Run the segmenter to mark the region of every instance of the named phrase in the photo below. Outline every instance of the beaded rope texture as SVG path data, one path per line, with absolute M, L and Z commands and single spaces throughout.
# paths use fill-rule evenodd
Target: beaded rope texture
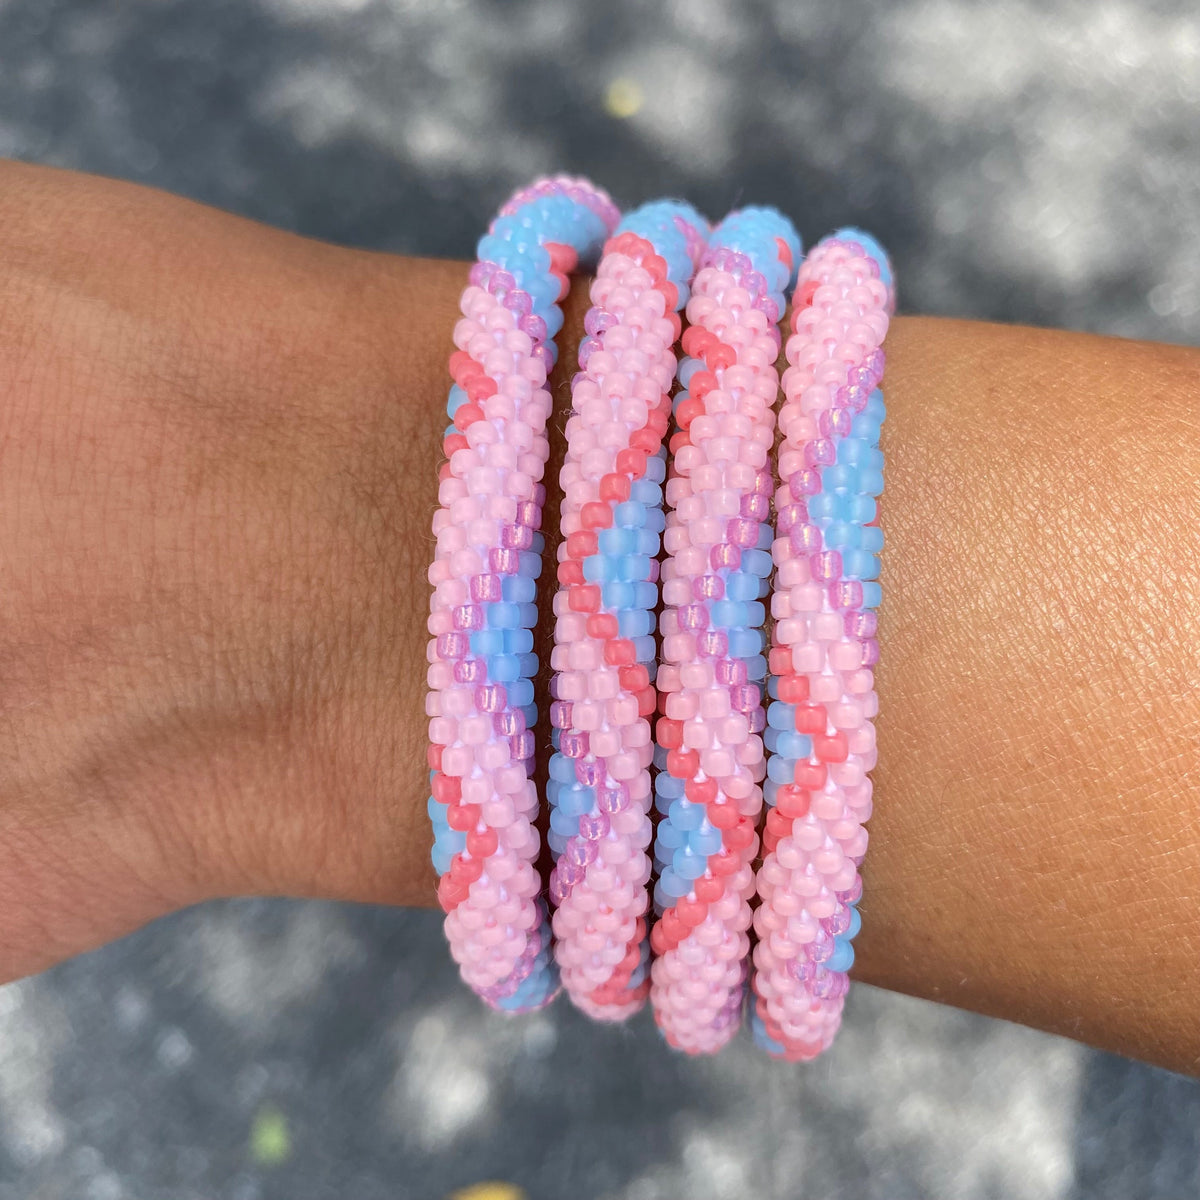
M 433 529 L 438 548 L 428 576 L 432 587 L 428 681 L 433 857 L 449 946 L 465 981 L 493 1007 L 510 1012 L 538 1009 L 558 991 L 535 861 L 539 850 L 536 794 L 530 775 L 534 753 L 533 650 L 536 581 L 541 569 L 542 476 L 549 453 L 546 425 L 552 406 L 546 378 L 555 360 L 554 336 L 563 324 L 558 302 L 568 290 L 567 274 L 580 259 L 592 262 L 620 215 L 606 194 L 586 181 L 562 177 L 540 181 L 512 197 L 481 240 L 455 330 L 445 452 Z
M 764 717 L 760 684 L 767 672 L 761 629 L 771 564 L 769 508 L 773 484 L 769 461 L 774 435 L 780 317 L 801 243 L 789 221 L 774 210 L 751 208 L 732 214 L 715 230 L 692 290 L 679 377 L 686 390 L 677 397 L 672 473 L 667 486 L 662 632 L 663 662 L 658 675 L 662 714 L 657 725 L 660 771 L 655 784 L 660 819 L 655 845 L 659 877 L 656 885 L 651 1000 L 659 1026 L 670 1045 L 691 1053 L 713 1053 L 727 1043 L 739 1027 L 745 987 L 759 815 L 762 803 Z
M 771 1055 L 791 1060 L 811 1059 L 830 1045 L 839 1026 L 853 958 L 851 940 L 859 930 L 860 865 L 868 843 L 864 823 L 871 815 L 871 770 L 876 763 L 874 665 L 878 659 L 875 611 L 880 602 L 879 559 L 883 538 L 876 521 L 876 498 L 884 487 L 879 436 L 886 409 L 879 389 L 885 362 L 882 346 L 895 300 L 888 257 L 869 235 L 847 228 L 818 244 L 800 269 L 794 301 L 781 408 L 775 583 L 771 601 L 774 620 L 767 743 L 771 755 L 765 792 L 769 810 L 763 837 L 764 858 L 757 877 L 753 1035 Z
M 648 990 L 646 923 L 648 900 L 652 745 L 649 718 L 656 708 L 654 614 L 658 599 L 658 553 L 663 524 L 664 437 L 668 426 L 682 306 L 708 233 L 707 222 L 689 206 L 664 200 L 644 206 L 625 216 L 599 262 L 572 389 L 573 413 L 566 424 L 566 455 L 560 478 L 563 489 L 551 713 L 555 751 L 550 763 L 550 845 L 557 860 L 549 882 L 555 950 L 564 988 L 575 1004 L 594 1018 L 619 1021 L 641 1008 Z

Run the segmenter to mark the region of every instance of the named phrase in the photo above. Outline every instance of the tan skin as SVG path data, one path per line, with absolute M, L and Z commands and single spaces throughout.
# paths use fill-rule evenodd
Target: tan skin
M 464 265 L 362 253 L 314 243 L 131 185 L 16 164 L 0 166 L 0 978 L 19 978 L 205 897 L 255 893 L 428 906 L 435 900 L 424 810 L 424 584 L 449 341 Z M 900 317 L 888 337 L 887 489 L 879 767 L 855 978 L 1032 1025 L 1200 1075 L 1200 835 L 1197 814 L 1200 659 L 1200 353 L 1188 349 L 963 322 Z M 569 297 L 565 345 L 577 338 L 587 297 L 581 285 Z

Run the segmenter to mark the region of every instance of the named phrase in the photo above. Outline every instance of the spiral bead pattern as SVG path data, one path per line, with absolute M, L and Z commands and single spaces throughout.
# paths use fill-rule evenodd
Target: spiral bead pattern
M 667 487 L 668 516 L 664 538 L 661 703 L 657 732 L 661 771 L 656 782 L 656 803 L 661 816 L 654 849 L 660 875 L 656 886 L 651 999 L 659 1027 L 670 1044 L 689 1053 L 715 1053 L 737 1032 L 744 997 L 757 837 L 763 770 L 761 687 L 767 670 L 762 634 L 771 540 L 768 518 L 772 481 L 769 465 L 778 385 L 779 321 L 800 242 L 790 223 L 775 210 L 752 208 L 733 213 L 715 230 L 693 287 L 679 376 L 686 389 L 677 397 L 673 471 Z
M 875 610 L 881 600 L 878 579 L 882 532 L 876 523 L 876 499 L 883 485 L 879 432 L 885 413 L 880 384 L 885 363 L 882 347 L 895 297 L 887 257 L 870 235 L 848 228 L 819 243 L 801 267 L 794 299 L 780 417 L 779 486 L 776 497 L 778 535 L 772 548 L 777 573 L 771 603 L 774 623 L 767 738 L 770 757 L 765 795 L 769 808 L 763 836 L 764 859 L 758 872 L 753 1027 L 755 1040 L 775 1057 L 810 1060 L 830 1045 L 839 1026 L 853 958 L 851 940 L 859 929 L 860 865 L 868 842 L 864 825 L 871 813 L 871 770 L 876 761 L 874 667 L 878 657 Z
M 535 862 L 541 842 L 535 825 L 537 800 L 530 773 L 534 751 L 533 650 L 536 581 L 541 569 L 542 476 L 549 453 L 546 426 L 552 405 L 546 377 L 555 360 L 553 338 L 563 324 L 559 303 L 578 259 L 592 261 L 620 216 L 608 197 L 585 180 L 557 176 L 515 194 L 481 240 L 454 334 L 445 453 L 433 526 L 437 549 L 428 577 L 433 588 L 429 621 L 427 713 L 429 717 L 433 853 L 449 946 L 465 981 L 496 1009 L 511 1011 L 536 1009 L 559 990 Z
M 665 461 L 663 442 L 668 423 L 682 308 L 709 228 L 690 206 L 664 200 L 627 214 L 605 247 L 594 282 L 572 391 L 573 413 L 567 423 L 561 518 L 551 719 L 555 749 L 550 766 L 550 844 L 556 859 L 550 882 L 556 957 L 565 990 L 577 1006 L 596 1019 L 621 1020 L 641 1008 L 648 990 L 647 939 L 652 743 L 649 719 L 656 707 L 654 630 Z

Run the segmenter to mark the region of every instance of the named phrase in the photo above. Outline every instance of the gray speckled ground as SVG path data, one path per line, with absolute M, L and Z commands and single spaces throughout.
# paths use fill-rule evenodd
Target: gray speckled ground
M 848 220 L 871 226 L 895 252 L 905 308 L 1200 343 L 1200 22 L 1192 2 L 922 0 L 735 4 L 707 0 L 562 4 L 440 0 L 0 0 L 0 153 L 142 180 L 318 237 L 403 251 L 463 256 L 504 192 L 539 171 L 563 168 L 591 173 L 624 200 L 681 192 L 715 216 L 739 200 L 780 203 L 810 238 Z M 510 1180 L 536 1200 L 572 1195 L 620 1200 L 816 1197 L 1044 1200 L 1173 1200 L 1200 1195 L 1200 1086 L 1026 1030 L 858 986 L 834 1052 L 806 1070 L 768 1064 L 740 1043 L 713 1062 L 685 1062 L 664 1049 L 646 1018 L 621 1031 L 591 1027 L 564 1005 L 519 1023 L 487 1016 L 455 982 L 434 914 L 247 900 L 197 908 L 0 994 L 0 1200 L 376 1200 L 438 1197 L 484 1179 Z M 632 109 L 623 119 L 604 110 L 615 79 Z

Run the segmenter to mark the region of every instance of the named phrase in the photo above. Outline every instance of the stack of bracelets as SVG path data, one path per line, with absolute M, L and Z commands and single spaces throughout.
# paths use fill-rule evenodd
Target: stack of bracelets
M 659 200 L 622 216 L 605 193 L 584 180 L 556 176 L 516 193 L 480 242 L 456 328 L 432 562 L 428 690 L 433 857 L 449 946 L 465 981 L 496 1010 L 534 1011 L 563 991 L 590 1017 L 619 1022 L 649 1003 L 667 1043 L 690 1054 L 715 1053 L 735 1035 L 748 1001 L 754 1040 L 775 1058 L 812 1059 L 834 1040 L 847 991 L 871 804 L 879 584 L 883 343 L 895 298 L 888 258 L 870 235 L 847 228 L 819 243 L 805 260 L 792 223 L 771 208 L 742 208 L 713 228 L 686 203 Z M 594 270 L 562 462 L 546 806 L 533 779 L 538 724 L 533 681 L 551 390 L 562 301 L 577 264 Z M 545 886 L 537 871 L 542 825 L 554 860 Z M 787 345 L 779 332 L 794 282 Z

